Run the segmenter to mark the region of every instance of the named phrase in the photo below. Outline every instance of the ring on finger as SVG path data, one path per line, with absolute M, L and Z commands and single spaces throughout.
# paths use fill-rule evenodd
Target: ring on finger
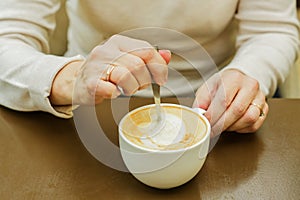
M 109 64 L 107 69 L 106 72 L 106 76 L 105 81 L 110 81 L 111 74 L 113 71 L 117 66 L 118 65 L 110 64 Z
M 255 103 L 253 102 L 249 104 L 252 105 L 258 108 L 260 112 L 259 117 L 263 117 L 265 114 L 263 111 L 263 106 Z

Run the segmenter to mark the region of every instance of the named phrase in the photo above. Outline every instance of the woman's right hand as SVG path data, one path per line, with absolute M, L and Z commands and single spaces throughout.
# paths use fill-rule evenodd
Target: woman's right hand
M 125 95 L 132 95 L 137 91 L 145 88 L 149 86 L 153 80 L 160 85 L 164 85 L 167 80 L 168 69 L 167 64 L 172 56 L 169 50 L 160 50 L 158 53 L 155 48 L 147 42 L 119 35 L 114 35 L 103 44 L 96 46 L 90 53 L 86 60 L 81 62 L 74 62 L 67 65 L 58 73 L 53 82 L 50 98 L 51 103 L 55 105 L 84 104 L 97 104 L 108 98 L 115 98 L 121 94 L 120 88 Z M 112 71 L 108 74 L 111 69 Z

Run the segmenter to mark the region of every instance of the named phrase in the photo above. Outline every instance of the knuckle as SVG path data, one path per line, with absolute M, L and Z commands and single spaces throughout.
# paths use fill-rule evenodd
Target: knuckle
M 117 85 L 121 84 L 123 82 L 127 83 L 125 82 L 129 79 L 131 79 L 129 78 L 133 75 L 131 75 L 131 71 L 126 68 L 122 68 L 124 67 L 120 68 L 122 70 L 121 73 L 121 74 L 116 83 L 117 83 Z
M 131 73 L 139 73 L 143 71 L 144 71 L 144 67 L 143 66 L 136 65 L 132 66 L 129 70 Z
M 236 116 L 242 116 L 245 111 L 245 109 L 243 105 L 239 104 L 238 104 L 234 106 L 233 109 L 233 114 Z
M 133 66 L 140 67 L 145 67 L 145 64 L 143 60 L 138 57 L 134 57 L 136 58 L 132 59 L 132 61 L 131 61 L 133 65 Z
M 147 50 L 145 53 L 145 57 L 147 60 L 151 60 L 154 56 L 154 51 L 152 50 Z
M 144 57 L 146 60 L 150 60 L 154 57 L 155 53 L 155 51 L 151 49 L 145 49 L 144 53 Z
M 91 60 L 95 60 L 99 62 L 99 59 L 105 59 L 110 60 L 114 58 L 114 55 L 108 50 L 107 49 L 104 45 L 99 45 L 95 47 L 91 50 L 91 51 L 89 55 L 89 59 Z
M 255 79 L 251 78 L 248 80 L 250 80 L 248 84 L 249 85 L 249 89 L 250 87 L 252 91 L 258 91 L 259 89 L 259 82 Z
M 246 123 L 250 125 L 253 125 L 257 120 L 258 116 L 254 113 L 248 113 L 247 115 L 246 113 L 245 119 Z
M 138 72 L 143 71 L 146 67 L 145 63 L 140 59 L 138 58 L 136 58 L 131 61 L 131 66 L 129 67 L 129 71 L 133 72 L 134 71 Z

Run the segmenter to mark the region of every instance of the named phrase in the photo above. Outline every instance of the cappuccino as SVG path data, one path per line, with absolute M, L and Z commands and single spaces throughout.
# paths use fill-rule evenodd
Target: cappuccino
M 150 186 L 163 189 L 176 187 L 185 183 L 192 179 L 201 169 L 205 161 L 208 151 L 211 128 L 209 122 L 203 114 L 206 111 L 199 108 L 191 108 L 176 104 L 171 104 L 161 103 L 162 115 L 159 121 L 154 104 L 144 106 L 136 109 L 130 112 L 123 117 L 119 124 L 119 143 L 121 153 L 124 163 L 133 176 L 143 183 Z
M 162 117 L 160 121 L 157 120 L 157 115 L 155 107 L 150 107 L 139 109 L 127 116 L 124 120 L 122 125 L 125 137 L 134 144 L 144 148 L 150 149 L 165 150 L 173 150 L 185 148 L 193 145 L 200 141 L 205 135 L 207 131 L 207 126 L 201 117 L 189 109 L 183 107 L 179 107 L 169 106 L 166 105 L 161 107 L 162 111 Z

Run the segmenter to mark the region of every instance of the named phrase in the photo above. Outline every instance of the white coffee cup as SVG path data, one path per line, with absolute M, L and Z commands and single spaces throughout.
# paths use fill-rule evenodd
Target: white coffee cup
M 152 126 L 155 122 L 153 116 L 156 115 L 154 104 L 143 106 L 128 113 L 121 119 L 119 126 L 119 143 L 122 157 L 125 164 L 128 169 L 138 180 L 147 185 L 157 188 L 165 189 L 179 186 L 191 180 L 201 169 L 205 161 L 208 152 L 211 128 L 209 123 L 203 114 L 205 111 L 199 108 L 191 108 L 176 104 L 170 104 L 162 103 L 161 107 L 163 111 L 165 123 L 157 129 Z

